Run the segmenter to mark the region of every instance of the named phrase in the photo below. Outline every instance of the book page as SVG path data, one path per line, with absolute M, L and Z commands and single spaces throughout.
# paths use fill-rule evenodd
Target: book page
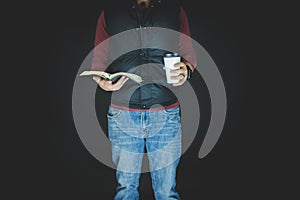
M 139 76 L 131 73 L 123 72 L 119 72 L 112 74 L 107 73 L 102 71 L 85 71 L 81 73 L 80 76 L 89 75 L 97 75 L 104 78 L 112 80 L 110 79 L 112 79 L 118 76 L 125 76 L 138 83 L 141 83 L 142 82 L 142 78 Z
M 108 76 L 111 76 L 107 73 L 102 71 L 85 71 L 81 73 L 80 76 L 89 75 L 97 75 L 104 78 L 109 79 L 110 77 Z
M 130 73 L 122 72 L 116 72 L 118 73 L 111 74 L 111 78 L 113 78 L 119 76 L 125 76 L 129 78 L 138 83 L 142 82 L 142 80 L 140 76 Z

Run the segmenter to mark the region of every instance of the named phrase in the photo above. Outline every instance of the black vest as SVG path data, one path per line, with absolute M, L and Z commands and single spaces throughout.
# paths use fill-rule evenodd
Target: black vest
M 177 98 L 166 86 L 165 72 L 162 68 L 163 64 L 163 57 L 165 53 L 170 53 L 169 48 L 178 52 L 178 38 L 174 42 L 174 37 L 171 38 L 166 35 L 160 33 L 153 27 L 164 28 L 179 31 L 180 25 L 179 21 L 180 7 L 179 3 L 175 0 L 152 0 L 149 7 L 142 12 L 135 0 L 129 1 L 123 0 L 126 4 L 121 3 L 112 8 L 107 8 L 104 10 L 106 25 L 106 31 L 111 37 L 116 39 L 111 39 L 109 53 L 112 63 L 108 66 L 107 71 L 112 73 L 122 71 L 132 72 L 141 76 L 144 80 L 143 85 L 139 85 L 130 80 L 126 82 L 122 89 L 113 93 L 112 100 L 113 104 L 129 107 L 147 109 L 153 105 L 158 104 L 166 106 L 177 102 Z M 167 49 L 160 49 L 154 48 L 163 44 Z M 121 35 L 127 30 L 130 34 Z

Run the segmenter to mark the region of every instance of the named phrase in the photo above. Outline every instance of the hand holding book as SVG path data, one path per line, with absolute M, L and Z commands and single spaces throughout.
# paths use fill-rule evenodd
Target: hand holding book
M 102 79 L 98 76 L 93 76 L 93 80 L 97 83 L 97 85 L 105 91 L 111 92 L 112 91 L 116 91 L 120 90 L 123 86 L 128 80 L 130 78 L 123 76 L 116 81 L 117 82 L 112 83 L 112 81 L 108 80 Z

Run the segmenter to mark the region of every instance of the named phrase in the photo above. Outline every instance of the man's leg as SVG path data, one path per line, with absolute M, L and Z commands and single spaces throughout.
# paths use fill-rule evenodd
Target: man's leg
M 179 160 L 175 161 L 175 162 L 168 166 L 158 170 L 152 171 L 151 172 L 152 186 L 156 200 L 178 200 L 180 199 L 179 195 L 176 191 L 175 186 L 176 188 L 176 170 L 178 163 Z
M 138 200 L 139 198 L 138 188 L 142 163 L 142 159 L 144 151 L 144 139 L 136 136 L 139 133 L 140 129 L 137 125 L 140 120 L 140 112 L 135 112 L 121 111 L 116 109 L 110 108 L 108 112 L 108 128 L 109 138 L 112 144 L 112 159 L 115 164 L 117 168 L 116 173 L 116 179 L 118 185 L 116 189 L 116 194 L 113 200 Z
M 181 128 L 180 121 L 179 108 L 175 108 L 164 111 L 153 112 L 151 118 L 150 116 L 151 121 L 152 129 L 149 135 L 146 139 L 146 143 L 147 153 L 149 160 L 150 168 L 150 172 L 152 180 L 152 187 L 154 191 L 155 197 L 156 200 L 176 200 L 180 199 L 178 194 L 175 189 L 176 185 L 176 171 L 179 161 L 181 154 Z
M 138 191 L 140 175 L 142 159 L 143 154 L 132 154 L 126 151 L 122 150 L 121 151 L 118 147 L 112 146 L 113 162 L 117 165 L 116 176 L 117 184 L 116 193 L 114 200 L 137 200 L 139 199 L 139 195 Z M 138 148 L 139 144 L 135 143 L 131 143 L 132 146 Z

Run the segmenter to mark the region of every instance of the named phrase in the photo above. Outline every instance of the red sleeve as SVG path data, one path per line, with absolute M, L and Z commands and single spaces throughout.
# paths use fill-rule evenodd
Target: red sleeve
M 190 37 L 191 35 L 188 20 L 185 10 L 181 7 L 180 14 L 180 32 L 184 34 L 180 34 L 179 41 L 179 52 L 182 56 L 183 58 L 183 62 L 188 62 L 192 65 L 193 69 L 192 69 L 193 71 L 197 64 L 197 63 L 193 46 L 192 41 L 192 40 Z
M 96 71 L 104 71 L 106 68 L 109 58 L 109 41 L 107 40 L 105 40 L 109 38 L 108 32 L 107 34 L 106 29 L 106 24 L 104 15 L 104 11 L 103 10 L 100 14 L 97 25 L 96 30 L 94 45 L 94 53 L 92 63 L 91 70 Z

